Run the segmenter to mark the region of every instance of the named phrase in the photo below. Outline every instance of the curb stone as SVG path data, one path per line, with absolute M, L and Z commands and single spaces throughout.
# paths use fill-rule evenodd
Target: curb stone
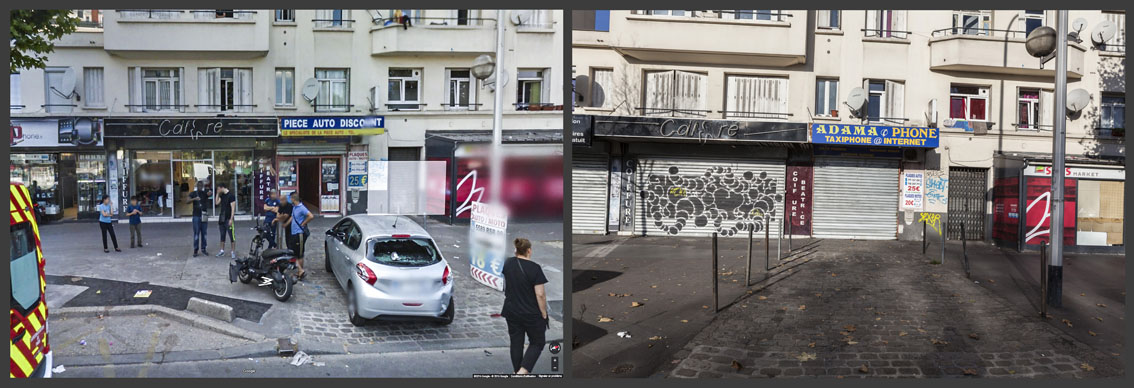
M 265 341 L 266 337 L 262 335 L 236 326 L 229 323 L 212 320 L 206 320 L 200 319 L 201 316 L 193 313 L 172 309 L 162 306 L 148 305 L 136 305 L 101 307 L 67 307 L 55 309 L 50 313 L 54 316 L 65 318 L 86 318 L 101 314 L 105 316 L 129 316 L 155 314 L 160 314 L 168 318 L 193 327 L 209 330 L 230 336 L 257 342 Z

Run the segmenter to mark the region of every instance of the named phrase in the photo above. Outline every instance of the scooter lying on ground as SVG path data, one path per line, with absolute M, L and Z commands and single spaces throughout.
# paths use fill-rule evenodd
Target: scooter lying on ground
M 296 258 L 293 251 L 286 249 L 273 249 L 261 250 L 268 235 L 268 231 L 271 225 L 258 225 L 252 229 L 257 231 L 257 235 L 253 241 L 250 256 L 236 259 L 230 264 L 229 272 L 230 282 L 240 281 L 246 284 L 256 280 L 259 287 L 271 286 L 275 297 L 278 301 L 286 301 L 291 297 L 296 279 L 293 275 L 288 274 L 288 270 L 296 268 Z

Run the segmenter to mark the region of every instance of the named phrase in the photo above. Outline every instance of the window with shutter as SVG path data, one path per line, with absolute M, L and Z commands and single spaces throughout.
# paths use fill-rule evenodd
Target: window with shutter
M 611 93 L 613 90 L 613 69 L 592 69 L 591 101 L 591 106 L 608 109 L 613 107 L 613 101 Z
M 105 108 L 103 77 L 104 72 L 102 67 L 86 67 L 84 70 L 84 80 L 83 85 L 84 105 L 89 108 Z
M 775 119 L 788 119 L 788 95 L 787 90 L 788 78 L 779 77 L 742 76 L 728 76 L 728 85 L 725 117 Z

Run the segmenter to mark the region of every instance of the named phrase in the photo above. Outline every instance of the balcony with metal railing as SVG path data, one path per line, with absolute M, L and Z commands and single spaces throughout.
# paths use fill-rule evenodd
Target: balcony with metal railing
M 248 58 L 266 55 L 269 45 L 270 12 L 261 10 L 227 10 L 125 9 L 105 11 L 103 20 L 105 48 L 109 52 L 126 57 L 136 57 L 151 56 L 154 52 L 177 53 L 188 58 L 206 53 L 221 58 Z
M 1055 65 L 1053 61 L 1041 66 L 1040 60 L 1028 54 L 1025 48 L 1026 31 L 965 27 L 954 27 L 932 31 L 929 42 L 931 61 L 930 69 L 937 71 L 959 71 L 1000 74 L 1043 76 L 1053 76 Z M 1067 77 L 1080 78 L 1084 73 L 1084 46 L 1069 41 Z
M 619 32 L 610 36 L 614 48 L 622 54 L 639 60 L 651 62 L 679 62 L 715 65 L 735 65 L 785 67 L 806 62 L 807 28 L 807 11 L 709 10 L 705 11 L 670 11 L 663 15 L 661 11 L 640 11 L 612 13 L 610 30 Z
M 404 18 L 375 18 L 370 30 L 371 40 L 371 52 L 372 56 L 397 55 L 420 55 L 465 54 L 474 55 L 494 53 L 496 40 L 496 18 L 450 17 L 406 17 Z

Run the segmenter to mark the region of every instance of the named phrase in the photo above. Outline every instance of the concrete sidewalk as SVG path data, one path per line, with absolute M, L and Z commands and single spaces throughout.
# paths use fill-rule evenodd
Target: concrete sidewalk
M 709 238 L 635 238 L 575 235 L 573 252 L 574 318 L 573 374 L 582 377 L 623 377 L 668 374 L 682 358 L 674 356 L 719 315 L 711 312 L 711 242 Z M 965 279 L 959 258 L 961 245 L 949 243 L 945 265 L 929 265 L 930 257 L 939 257 L 940 245 L 930 246 L 930 255 L 922 256 L 920 243 L 890 241 L 794 240 L 793 260 L 774 270 L 765 272 L 764 247 L 758 241 L 753 250 L 752 289 L 743 288 L 745 260 L 747 256 L 746 239 L 720 239 L 720 306 L 739 301 L 725 311 L 751 307 L 763 289 L 776 289 L 793 294 L 806 290 L 787 291 L 808 282 L 805 272 L 825 261 L 841 263 L 829 270 L 843 280 L 877 282 L 875 272 L 908 267 L 897 273 L 946 276 L 970 288 L 979 286 Z M 1049 311 L 1056 317 L 1043 323 L 1050 330 L 1062 330 L 1096 353 L 1109 355 L 1115 343 L 1124 344 L 1124 337 L 1109 334 L 1112 329 L 1122 332 L 1124 301 L 1124 261 L 1116 256 L 1086 255 L 1069 259 L 1067 271 L 1064 290 L 1084 302 L 1068 301 L 1066 308 Z M 1012 281 L 1006 266 L 1018 260 L 1028 261 L 1027 255 L 1016 255 L 979 243 L 968 244 L 974 278 L 989 289 L 987 304 L 1008 307 L 1015 318 L 1035 317 L 1035 307 L 1028 304 L 1027 286 L 1008 288 Z M 948 301 L 929 297 L 912 309 L 943 309 Z M 766 336 L 792 335 L 789 330 L 775 331 L 783 324 L 773 324 Z M 806 310 L 824 314 L 826 303 L 815 305 L 808 301 Z M 1095 303 L 1105 304 L 1115 316 L 1102 315 Z M 775 268 L 776 242 L 772 240 L 771 265 Z M 1099 295 L 1089 302 L 1078 294 Z M 1067 327 L 1061 319 L 1074 321 L 1074 327 Z M 618 337 L 616 333 L 626 331 L 631 338 Z M 1085 316 L 1102 318 L 1079 322 Z M 827 295 L 832 290 L 810 293 Z M 855 256 L 869 259 L 846 260 Z

